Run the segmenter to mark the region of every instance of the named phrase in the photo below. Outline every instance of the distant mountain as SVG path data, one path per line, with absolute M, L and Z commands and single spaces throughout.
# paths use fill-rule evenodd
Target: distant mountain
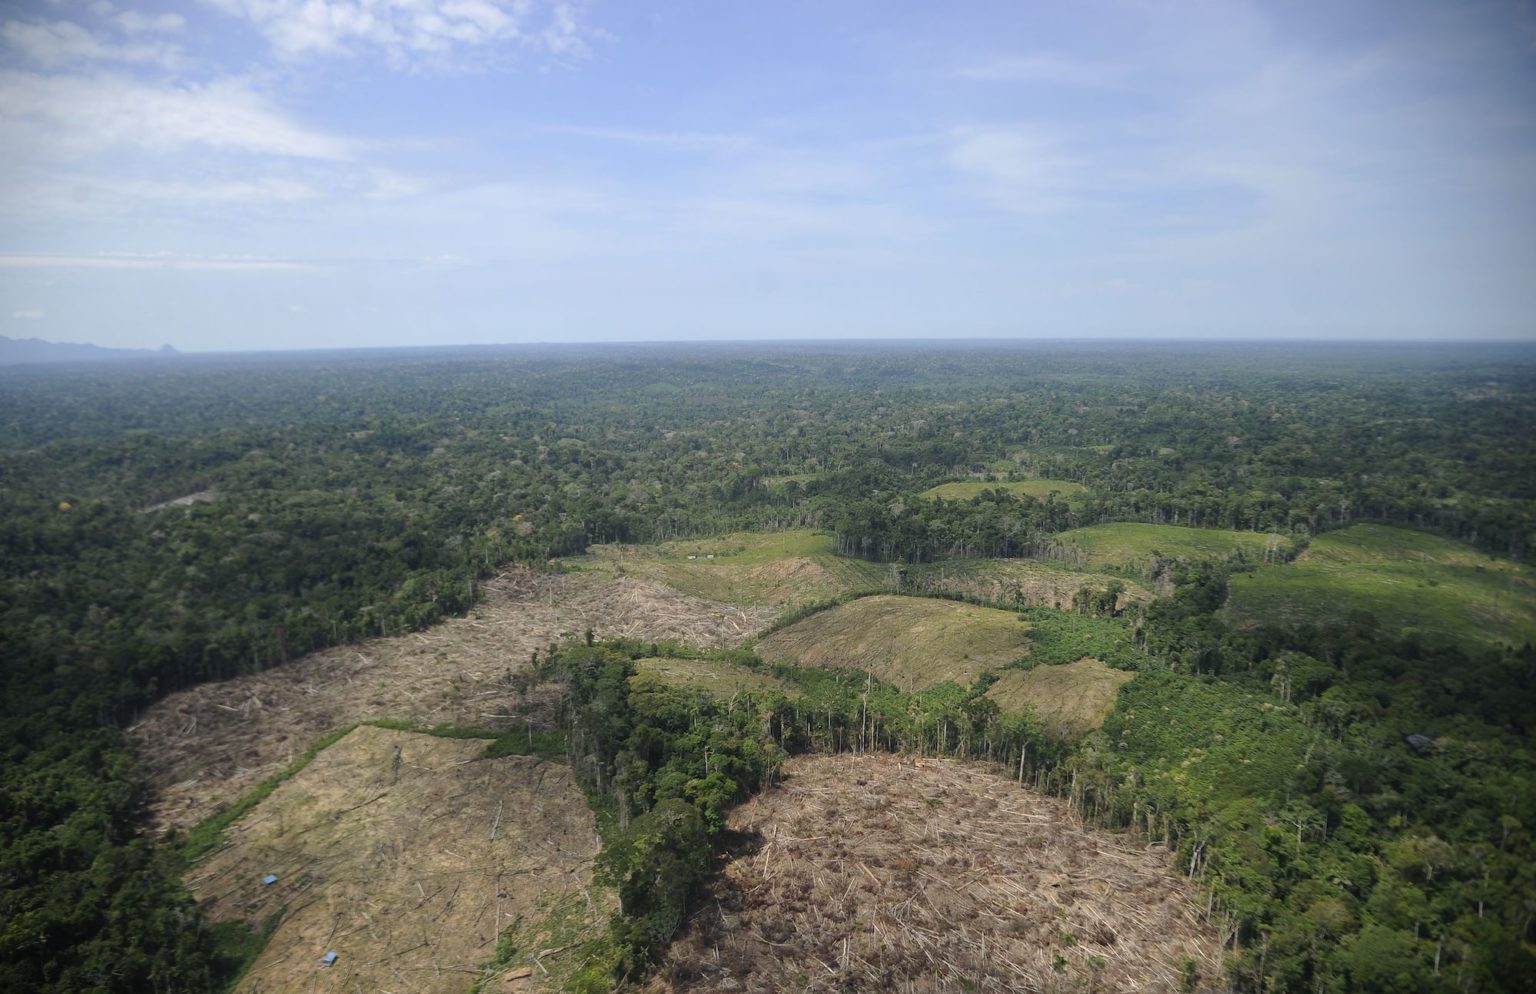
M 91 344 L 69 343 L 55 343 L 36 338 L 16 339 L 0 336 L 0 365 L 112 360 L 155 357 L 178 356 L 179 352 L 169 344 L 157 350 L 108 348 Z

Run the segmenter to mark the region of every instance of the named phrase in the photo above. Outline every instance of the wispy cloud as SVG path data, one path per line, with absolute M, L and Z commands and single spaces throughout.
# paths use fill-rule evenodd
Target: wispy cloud
M 1051 84 L 1081 87 L 1106 87 L 1124 85 L 1126 72 L 1123 67 L 1047 53 L 1033 54 L 995 58 L 963 67 L 956 73 L 962 78 L 983 82 Z
M 120 42 L 109 40 L 72 21 L 23 21 L 9 20 L 0 25 L 0 41 L 30 63 L 46 68 L 54 68 L 92 62 L 111 62 L 150 64 L 162 67 L 173 67 L 181 61 L 181 52 L 177 46 L 163 41 L 134 39 Z M 148 21 L 140 14 L 123 25 L 123 30 L 136 34 L 147 30 Z
M 11 316 L 13 320 L 24 321 L 42 320 L 46 316 L 44 311 L 39 309 L 20 309 L 18 310 L 13 310 Z
M 561 57 L 580 56 L 587 50 L 577 6 L 569 2 L 542 3 L 531 0 L 204 0 L 208 5 L 250 22 L 264 35 L 275 52 L 286 58 L 380 52 L 397 65 L 429 63 L 453 52 L 513 43 Z
M 949 162 L 967 178 L 978 195 L 995 206 L 1011 211 L 1031 213 L 1061 209 L 1078 201 L 1073 178 L 1081 175 L 1078 163 L 1061 148 L 1059 141 L 1042 130 L 1018 126 L 1005 128 L 970 129 L 958 132 L 949 154 Z
M 162 152 L 193 146 L 274 156 L 322 160 L 346 160 L 354 154 L 350 142 L 300 124 L 245 81 L 229 79 L 202 84 L 178 84 L 151 82 L 120 75 L 48 75 L 13 71 L 0 73 L 0 141 L 29 159 L 72 159 L 118 145 Z
M 297 271 L 315 268 L 312 263 L 242 257 L 192 257 L 172 254 L 140 255 L 107 254 L 99 255 L 36 255 L 0 254 L 0 269 L 80 269 L 250 271 L 254 272 Z

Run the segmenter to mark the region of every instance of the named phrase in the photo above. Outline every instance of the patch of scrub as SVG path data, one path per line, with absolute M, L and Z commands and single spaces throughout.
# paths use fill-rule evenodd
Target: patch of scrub
M 878 595 L 862 598 L 813 614 L 760 640 L 755 650 L 763 660 L 775 664 L 822 668 L 842 668 L 866 671 L 906 692 L 949 681 L 968 687 L 984 672 L 1000 669 L 1029 652 L 1029 627 L 1012 612 L 941 599 Z
M 987 490 L 1001 491 L 1018 496 L 1027 496 L 1043 500 L 1052 493 L 1063 499 L 1088 491 L 1084 485 L 1072 481 L 1049 479 L 1034 479 L 1032 480 L 999 482 L 969 481 L 945 483 L 923 492 L 921 496 L 932 499 L 939 498 L 947 500 L 968 500 Z
M 632 688 L 639 690 L 650 684 L 693 690 L 701 690 L 716 698 L 725 699 L 745 694 L 765 700 L 781 695 L 796 696 L 801 692 L 768 674 L 739 665 L 712 660 L 651 657 L 635 660 L 636 675 L 630 681 Z
M 1133 678 L 1134 673 L 1111 668 L 1100 660 L 1088 658 L 1062 665 L 1039 666 L 1026 670 L 1010 670 L 1003 672 L 987 693 L 1005 711 L 1032 710 L 1045 724 L 1050 733 L 1062 739 L 1073 739 L 1101 726 L 1115 704 L 1120 687 Z
M 1095 525 L 1065 531 L 1055 536 L 1054 558 L 1079 565 L 1116 569 L 1143 574 L 1147 573 L 1154 557 L 1192 560 L 1224 560 L 1240 555 L 1252 562 L 1283 561 L 1295 547 L 1293 539 L 1278 534 L 1120 522 Z

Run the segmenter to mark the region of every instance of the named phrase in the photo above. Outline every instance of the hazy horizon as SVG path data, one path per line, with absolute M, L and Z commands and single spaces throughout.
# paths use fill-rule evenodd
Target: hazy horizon
M 508 344 L 853 341 L 1536 341 L 1536 8 L 1509 0 L 1338 4 L 1258 2 L 976 4 L 960 10 L 905 3 L 731 5 L 475 0 L 204 0 L 198 3 L 25 0 L 0 17 L 0 335 L 192 352 Z

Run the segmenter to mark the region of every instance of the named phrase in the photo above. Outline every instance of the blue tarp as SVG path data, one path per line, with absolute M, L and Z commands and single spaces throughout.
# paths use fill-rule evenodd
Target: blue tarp
M 273 874 L 268 874 L 263 878 L 262 882 L 266 885 L 274 884 L 278 879 L 277 875 Z
M 329 966 L 333 965 L 339 955 L 333 951 L 331 952 L 327 952 L 323 958 L 324 965 Z

